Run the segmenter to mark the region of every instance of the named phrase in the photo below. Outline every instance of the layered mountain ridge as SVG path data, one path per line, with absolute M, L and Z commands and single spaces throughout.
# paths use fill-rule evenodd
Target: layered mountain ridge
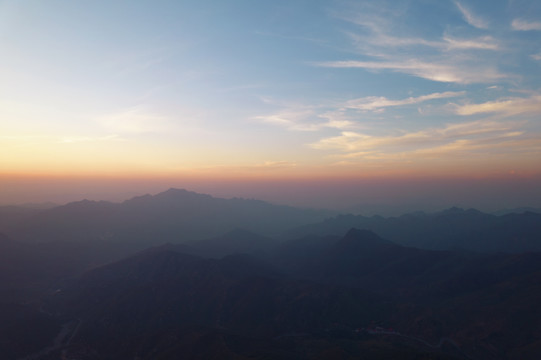
M 63 358 L 88 360 L 206 358 L 253 359 L 476 359 L 481 360 L 536 359 L 541 350 L 541 255 L 539 251 L 540 215 L 530 212 L 497 216 L 456 208 L 433 214 L 413 213 L 393 218 L 344 215 L 330 218 L 328 213 L 277 206 L 255 200 L 220 199 L 183 190 L 171 189 L 161 194 L 140 196 L 121 203 L 82 201 L 55 208 L 1 213 L 0 244 L 0 358 L 45 360 Z

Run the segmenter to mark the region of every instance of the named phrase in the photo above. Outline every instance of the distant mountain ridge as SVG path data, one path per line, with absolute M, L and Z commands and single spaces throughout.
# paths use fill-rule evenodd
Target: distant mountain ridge
M 235 198 L 229 199 L 218 198 L 181 189 L 172 189 L 157 194 L 138 196 L 120 203 L 83 200 L 44 210 L 10 207 L 0 207 L 0 230 L 15 240 L 34 242 L 67 241 L 99 241 L 130 242 L 135 249 L 166 242 L 177 243 L 212 238 L 237 228 L 243 228 L 252 232 L 275 238 L 297 238 L 306 235 L 341 235 L 351 228 L 368 229 L 395 243 L 427 249 L 460 249 L 485 252 L 516 252 L 541 250 L 541 241 L 538 235 L 541 231 L 541 214 L 533 212 L 509 213 L 498 216 L 471 209 L 452 208 L 432 214 L 417 212 L 394 217 L 343 215 L 336 216 L 331 211 L 298 209 L 289 206 L 275 205 L 261 201 Z
M 427 214 L 420 212 L 394 217 L 385 218 L 380 216 L 367 217 L 359 215 L 341 215 L 327 219 L 321 222 L 303 226 L 290 230 L 287 235 L 291 238 L 296 238 L 308 235 L 336 235 L 343 234 L 351 228 L 359 228 L 371 230 L 384 238 L 399 244 L 421 248 L 442 250 L 449 249 L 459 249 L 483 252 L 508 252 L 541 251 L 541 214 L 530 212 L 519 214 L 513 213 L 500 216 L 486 214 L 474 209 L 466 210 L 454 207 L 434 214 Z
M 159 194 L 138 196 L 120 203 L 84 200 L 49 209 L 34 212 L 15 225 L 3 230 L 13 239 L 34 242 L 57 241 L 92 241 L 96 240 L 127 241 L 148 245 L 169 242 L 182 242 L 213 237 L 241 227 L 254 232 L 275 235 L 291 227 L 320 220 L 329 216 L 332 212 L 321 210 L 308 210 L 273 204 L 257 200 L 215 198 L 209 195 L 201 194 L 181 189 L 170 189 Z
M 191 248 L 190 252 L 204 257 L 215 258 L 220 258 L 232 254 L 247 254 L 263 256 L 274 249 L 278 243 L 276 240 L 242 229 L 235 229 L 227 233 L 217 237 L 187 242 L 179 245 Z
M 539 214 L 541 214 L 541 208 L 527 207 L 521 207 L 519 208 L 508 209 L 504 209 L 497 211 L 496 211 L 491 214 L 499 216 L 510 214 L 520 214 L 526 212 L 531 212 Z

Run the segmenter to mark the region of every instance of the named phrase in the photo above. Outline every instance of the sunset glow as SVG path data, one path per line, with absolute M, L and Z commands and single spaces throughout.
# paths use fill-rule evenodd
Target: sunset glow
M 0 0 L 0 205 L 36 201 L 66 202 L 83 198 L 121 200 L 143 193 L 179 187 L 226 197 L 242 196 L 295 205 L 338 208 L 369 203 L 396 203 L 434 207 L 450 205 L 477 206 L 493 209 L 518 206 L 541 206 L 541 112 L 541 3 L 537 1 L 415 1 L 402 3 L 374 1 L 170 1 L 90 2 Z

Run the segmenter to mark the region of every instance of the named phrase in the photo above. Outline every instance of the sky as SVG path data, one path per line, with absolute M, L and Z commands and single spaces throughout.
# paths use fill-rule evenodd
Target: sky
M 0 0 L 0 204 L 45 201 L 64 202 L 82 197 L 121 200 L 134 195 L 180 187 L 221 196 L 252 197 L 291 205 L 341 208 L 365 204 L 407 204 L 420 207 L 456 205 L 490 208 L 541 206 L 541 100 L 541 2 L 533 0 L 456 1 L 446 0 L 374 1 L 293 0 L 257 1 L 249 0 L 119 1 Z

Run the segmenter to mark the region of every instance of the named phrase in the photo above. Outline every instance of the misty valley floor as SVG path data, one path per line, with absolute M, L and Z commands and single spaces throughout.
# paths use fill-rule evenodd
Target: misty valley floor
M 535 212 L 490 215 L 473 210 L 452 209 L 434 214 L 415 213 L 393 218 L 340 215 L 278 206 L 254 200 L 220 199 L 173 188 L 161 194 L 138 197 L 122 203 L 81 201 L 50 209 L 0 208 L 0 277 L 0 359 L 16 359 L 328 359 L 538 359 L 541 350 L 541 215 Z

